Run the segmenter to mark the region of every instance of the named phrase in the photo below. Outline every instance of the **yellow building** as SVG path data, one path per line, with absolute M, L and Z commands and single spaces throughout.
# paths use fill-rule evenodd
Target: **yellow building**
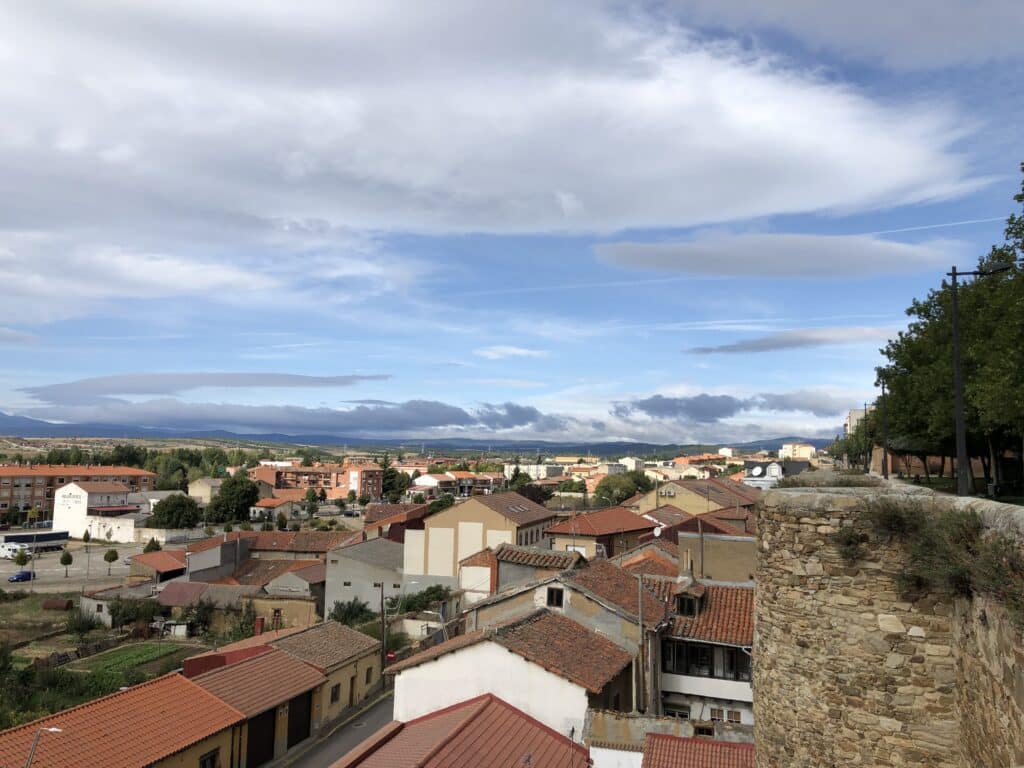
M 34 740 L 38 735 L 38 744 L 32 760 L 32 768 L 97 768 L 102 765 L 128 768 L 245 768 L 241 751 L 241 732 L 245 718 L 243 713 L 179 674 L 173 673 L 0 733 L 0 766 L 21 766 L 26 764 Z
M 455 586 L 457 582 L 459 561 L 487 547 L 494 548 L 503 543 L 530 545 L 543 543 L 543 532 L 556 520 L 554 512 L 513 492 L 474 497 L 425 518 L 423 530 L 406 530 L 403 556 L 405 577 L 425 576 L 434 583 L 445 583 Z

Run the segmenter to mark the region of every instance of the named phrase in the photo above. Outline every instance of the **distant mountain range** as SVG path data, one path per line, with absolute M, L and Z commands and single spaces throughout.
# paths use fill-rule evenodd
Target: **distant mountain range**
M 833 440 L 788 436 L 741 443 L 661 444 L 624 441 L 587 442 L 562 442 L 538 440 L 519 440 L 452 438 L 373 438 L 338 435 L 293 435 L 278 433 L 237 433 L 225 430 L 207 430 L 185 431 L 111 424 L 71 423 L 58 424 L 0 412 L 0 436 L 51 438 L 65 437 L 122 439 L 202 439 L 295 445 L 370 447 L 413 446 L 423 445 L 438 449 L 457 450 L 494 450 L 530 452 L 534 451 L 607 455 L 622 454 L 644 455 L 676 448 L 680 450 L 712 450 L 724 444 L 745 451 L 769 450 L 777 451 L 784 442 L 807 442 L 818 448 L 827 447 Z

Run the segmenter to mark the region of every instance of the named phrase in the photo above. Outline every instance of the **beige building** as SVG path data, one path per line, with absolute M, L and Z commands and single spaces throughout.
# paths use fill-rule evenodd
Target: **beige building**
M 526 545 L 542 544 L 544 531 L 555 520 L 555 513 L 513 492 L 474 497 L 425 518 L 423 530 L 406 530 L 403 554 L 403 572 L 405 580 L 457 586 L 459 561 L 487 547 L 495 548 L 502 543 Z
M 778 454 L 780 460 L 781 459 L 808 461 L 816 456 L 817 450 L 813 445 L 806 443 L 783 443 Z
M 695 578 L 729 582 L 744 582 L 753 581 L 756 568 L 757 548 L 757 539 L 752 536 L 739 536 L 703 533 L 696 533 L 679 531 L 678 540 L 681 572 L 691 570 Z
M 578 552 L 589 560 L 598 557 L 610 557 L 633 548 L 639 544 L 641 536 L 649 533 L 658 527 L 656 523 L 639 514 L 625 508 L 616 506 L 578 515 L 559 522 L 549 528 L 546 535 L 551 541 L 553 550 Z
M 710 478 L 701 480 L 681 479 L 662 484 L 647 493 L 638 495 L 622 504 L 636 512 L 645 513 L 664 505 L 669 505 L 695 516 L 720 509 L 752 509 L 759 494 L 758 490 L 725 480 Z

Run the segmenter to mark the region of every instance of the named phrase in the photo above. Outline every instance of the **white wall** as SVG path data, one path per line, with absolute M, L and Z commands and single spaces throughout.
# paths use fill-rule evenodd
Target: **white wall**
M 593 763 L 593 768 L 642 768 L 643 752 L 618 750 L 599 747 L 590 747 L 590 752 Z
M 491 569 L 485 566 L 461 566 L 460 571 L 460 579 L 459 586 L 464 592 L 464 598 L 467 605 L 488 597 L 490 593 Z
M 459 521 L 458 528 L 457 560 L 461 560 L 484 549 L 483 542 L 484 538 L 483 529 L 483 523 L 470 521 Z
M 87 517 L 88 495 L 73 482 L 57 490 L 54 496 L 53 519 L 53 530 L 66 530 L 72 538 L 81 538 L 88 526 Z
M 502 543 L 512 544 L 512 532 L 507 530 L 488 530 L 486 533 L 486 546 L 495 549 Z
M 442 576 L 449 577 L 454 576 L 454 562 L 455 532 L 453 528 L 433 527 L 427 530 L 427 575 Z
M 136 543 L 136 532 L 134 520 L 130 518 L 91 516 L 86 516 L 87 525 L 92 541 L 98 544 L 102 544 L 108 542 L 107 533 L 110 533 L 109 543 Z
M 701 697 L 752 703 L 753 699 L 751 682 L 724 680 L 716 678 L 663 673 L 661 686 L 662 690 L 668 692 L 689 694 Z
M 406 530 L 403 548 L 403 573 L 407 576 L 424 574 L 425 556 L 425 530 Z
M 396 676 L 394 691 L 394 719 L 404 722 L 486 693 L 493 693 L 568 738 L 571 730 L 575 741 L 580 741 L 587 707 L 587 694 L 585 690 L 525 660 L 494 643 L 485 641 L 445 655 L 437 659 L 403 671 Z

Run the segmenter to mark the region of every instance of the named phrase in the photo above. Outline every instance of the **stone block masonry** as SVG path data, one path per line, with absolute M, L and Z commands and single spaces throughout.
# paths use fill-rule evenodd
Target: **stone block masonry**
M 832 535 L 844 526 L 855 526 L 868 499 L 889 494 L 899 503 L 921 502 L 928 509 L 966 505 L 976 509 L 988 527 L 1018 533 L 1024 530 L 1024 509 L 982 501 L 939 496 L 917 488 L 893 484 L 880 488 L 793 489 L 768 492 L 760 507 L 754 653 L 754 705 L 758 768 L 836 768 L 850 766 L 925 766 L 941 768 L 1005 768 L 1024 764 L 1024 647 L 1001 606 L 981 598 L 954 601 L 934 594 L 911 601 L 901 599 L 895 582 L 906 556 L 901 544 L 872 534 L 863 557 L 851 565 L 840 556 Z

